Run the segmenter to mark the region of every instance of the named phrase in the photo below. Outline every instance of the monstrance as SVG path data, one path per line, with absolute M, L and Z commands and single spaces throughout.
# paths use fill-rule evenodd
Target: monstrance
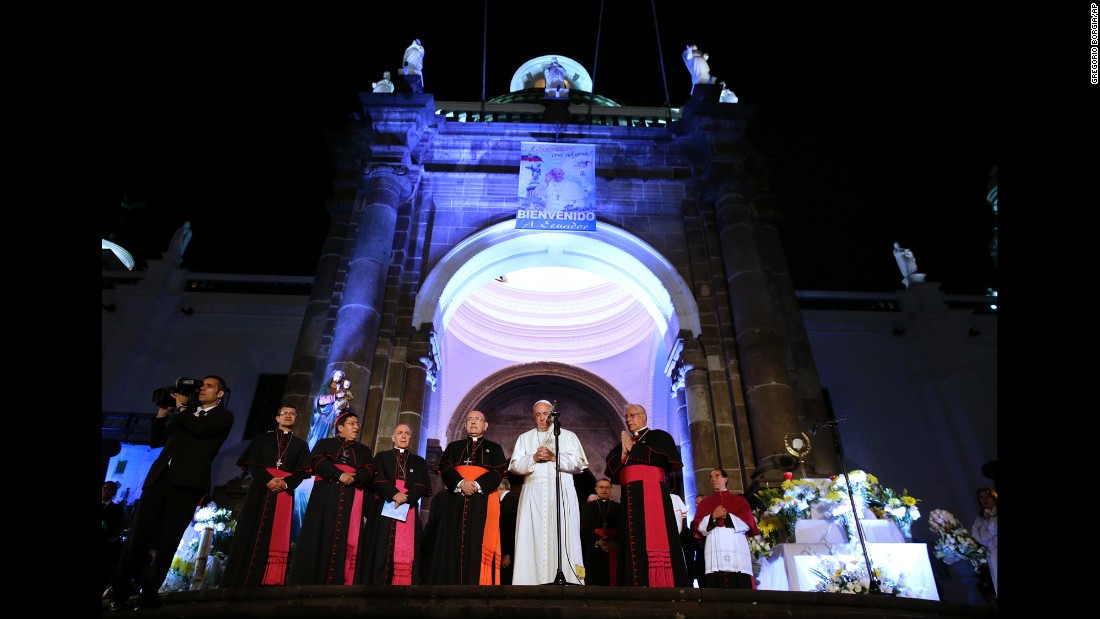
M 804 463 L 805 456 L 813 449 L 809 438 L 803 431 L 797 434 L 791 433 L 786 434 L 784 438 L 784 445 L 787 451 L 792 455 L 798 458 L 800 470 L 800 478 L 806 478 Z

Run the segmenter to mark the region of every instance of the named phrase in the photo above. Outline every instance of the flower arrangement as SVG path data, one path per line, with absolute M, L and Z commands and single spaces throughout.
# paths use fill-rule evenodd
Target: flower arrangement
M 236 523 L 231 510 L 224 508 L 218 508 L 216 503 L 211 502 L 195 511 L 193 530 L 201 534 L 207 527 L 214 528 L 214 546 L 220 548 L 226 546 L 235 529 Z
M 776 544 L 794 540 L 796 521 L 812 517 L 822 517 L 842 523 L 853 541 L 857 537 L 847 483 L 851 483 L 853 496 L 860 512 L 867 508 L 874 512 L 878 517 L 893 520 L 907 541 L 912 541 L 911 530 L 913 522 L 920 518 L 917 499 L 909 495 L 906 488 L 899 494 L 890 488 L 881 485 L 877 477 L 862 470 L 853 470 L 848 473 L 820 480 L 801 479 L 784 481 L 779 489 L 774 488 L 762 489 L 754 494 L 756 508 L 754 514 L 764 536 L 754 545 L 750 539 L 750 545 L 754 558 L 767 557 Z M 773 531 L 766 533 L 762 525 L 770 518 L 778 519 L 779 526 Z
M 174 557 L 168 574 L 160 589 L 161 592 L 190 590 L 203 532 L 209 527 L 214 530 L 211 552 L 204 568 L 210 565 L 218 567 L 224 562 L 225 553 L 216 549 L 228 545 L 236 525 L 231 510 L 217 507 L 216 503 L 212 502 L 196 510 L 192 526 L 194 533 L 186 532 L 181 540 Z M 215 569 L 212 575 L 209 569 L 202 582 L 218 586 L 216 581 L 220 579 L 220 572 Z
M 754 496 L 755 502 L 754 517 L 761 532 L 761 536 L 749 538 L 750 550 L 754 559 L 758 561 L 770 556 L 776 544 L 795 540 L 795 522 L 809 516 L 810 505 L 819 494 L 819 490 L 814 482 L 807 480 L 785 480 L 780 489 L 768 488 L 757 491 Z
M 865 563 L 861 559 L 835 556 L 829 559 L 822 559 L 819 568 L 811 571 L 821 579 L 813 591 L 852 594 L 870 593 L 870 580 Z M 903 574 L 896 578 L 885 576 L 880 569 L 875 568 L 875 575 L 879 585 L 879 589 L 882 594 L 903 597 L 917 597 L 920 592 L 914 592 L 906 582 Z
M 916 505 L 920 500 L 908 495 L 908 489 L 904 489 L 899 497 L 891 488 L 879 486 L 878 490 L 873 496 L 869 496 L 869 500 L 876 510 L 876 514 L 891 520 L 898 526 L 907 542 L 912 542 L 912 525 L 914 521 L 920 518 L 920 513 Z
M 934 555 L 948 564 L 964 559 L 970 562 L 976 573 L 987 560 L 985 548 L 978 544 L 952 513 L 941 509 L 934 509 L 929 516 L 929 526 L 938 538 L 934 546 Z
M 190 581 L 194 571 L 193 554 L 191 560 L 187 560 L 182 557 L 177 555 L 173 559 L 171 566 L 165 581 L 159 589 L 161 592 L 189 590 L 190 586 Z

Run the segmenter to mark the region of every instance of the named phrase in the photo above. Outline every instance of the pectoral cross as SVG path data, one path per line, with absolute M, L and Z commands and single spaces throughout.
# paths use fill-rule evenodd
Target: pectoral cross
M 283 462 L 280 458 L 276 463 L 276 468 L 281 468 Z
M 468 456 L 466 460 L 464 460 L 464 464 L 468 466 L 469 465 L 471 465 L 472 461 L 472 456 Z

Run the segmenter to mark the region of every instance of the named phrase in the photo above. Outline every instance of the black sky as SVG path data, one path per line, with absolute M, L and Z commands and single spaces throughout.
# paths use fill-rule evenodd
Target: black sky
M 993 50 L 984 34 L 996 7 L 992 2 L 967 3 L 965 7 L 865 3 L 849 6 L 747 2 L 633 2 L 599 1 L 528 5 L 489 0 L 486 21 L 485 2 L 369 4 L 233 17 L 195 13 L 151 17 L 127 14 L 117 36 L 105 36 L 92 52 L 104 93 L 101 128 L 108 147 L 95 165 L 102 170 L 93 189 L 104 238 L 111 232 L 142 258 L 156 258 L 185 219 L 195 231 L 183 265 L 194 272 L 313 275 L 328 222 L 325 206 L 330 184 L 323 132 L 344 122 L 362 93 L 388 69 L 396 74 L 405 47 L 416 37 L 425 45 L 425 87 L 439 101 L 479 101 L 484 87 L 487 100 L 507 92 L 512 74 L 527 60 L 547 53 L 568 56 L 584 65 L 594 77 L 595 91 L 625 105 L 683 105 L 691 82 L 679 54 L 690 43 L 710 54 L 711 72 L 757 112 L 749 137 L 759 151 L 778 157 L 774 180 L 783 217 L 780 231 L 797 290 L 893 291 L 902 288 L 891 250 L 894 241 L 912 249 L 922 270 L 948 294 L 981 294 L 997 285 L 997 270 L 988 253 L 996 218 L 985 199 L 987 179 L 1000 154 L 994 128 L 999 115 Z M 126 212 L 119 205 L 124 195 L 146 207 Z

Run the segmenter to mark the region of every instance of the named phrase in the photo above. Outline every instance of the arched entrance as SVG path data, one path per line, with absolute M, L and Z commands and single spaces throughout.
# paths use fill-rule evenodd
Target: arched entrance
M 502 445 L 510 456 L 517 435 L 533 427 L 530 408 L 536 400 L 558 394 L 563 425 L 581 436 L 593 475 L 603 475 L 603 459 L 624 427 L 622 408 L 629 401 L 647 406 L 652 426 L 666 428 L 682 443 L 687 423 L 669 417 L 678 410 L 670 404 L 669 358 L 678 354 L 677 339 L 700 335 L 698 312 L 692 294 L 674 267 L 659 251 L 632 234 L 598 221 L 595 233 L 518 230 L 510 219 L 460 241 L 433 267 L 416 298 L 412 327 L 434 331 L 440 349 L 438 390 L 425 417 L 424 438 L 438 440 L 440 447 L 464 436 L 461 421 L 474 408 L 486 413 L 490 426 L 486 436 Z M 516 291 L 503 275 L 547 266 L 600 277 L 604 283 L 571 292 L 558 311 L 536 311 L 559 298 L 543 291 Z

